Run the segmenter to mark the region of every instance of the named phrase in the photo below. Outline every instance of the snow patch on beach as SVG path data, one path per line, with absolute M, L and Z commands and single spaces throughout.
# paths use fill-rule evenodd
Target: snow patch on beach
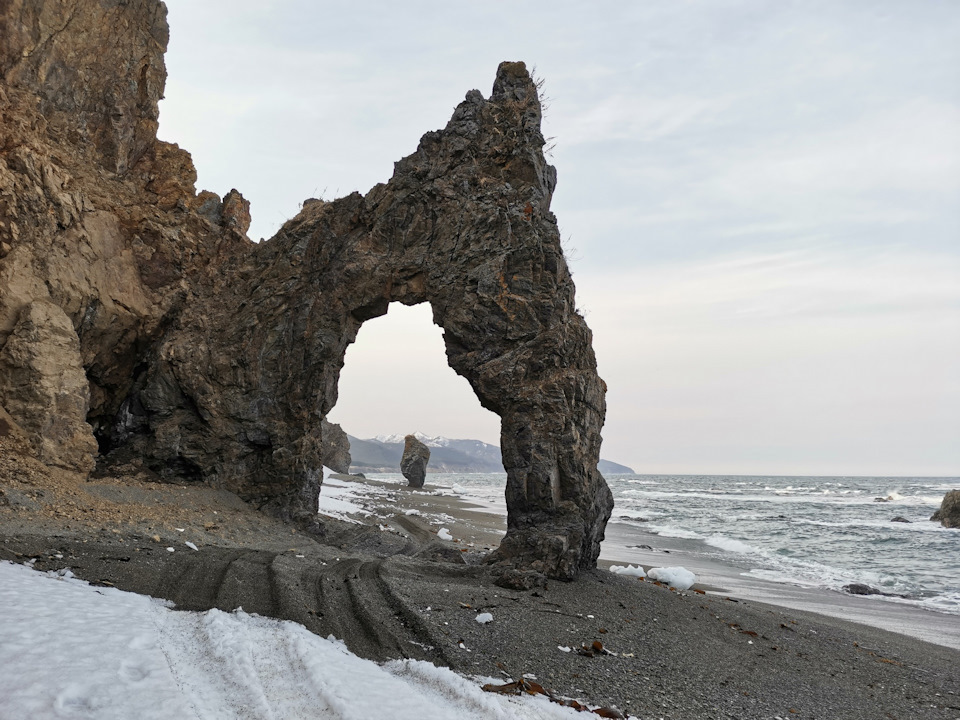
M 103 720 L 182 720 L 226 720 L 239 717 L 255 720 L 326 718 L 352 720 L 387 717 L 393 720 L 502 719 L 562 720 L 581 717 L 572 709 L 553 704 L 543 697 L 510 697 L 482 692 L 477 682 L 419 660 L 392 661 L 381 666 L 351 654 L 340 641 L 318 637 L 296 623 L 250 615 L 239 609 L 231 614 L 216 609 L 205 612 L 173 611 L 160 600 L 108 588 L 96 588 L 71 577 L 69 571 L 56 575 L 0 561 L 0 668 L 0 694 L 3 717 L 36 719 L 70 717 Z
M 609 572 L 617 574 L 632 577 L 637 577 L 639 578 L 646 577 L 646 574 L 642 567 L 630 565 L 625 566 L 615 565 L 610 565 Z
M 662 568 L 651 568 L 647 575 L 650 579 L 658 581 L 670 586 L 674 587 L 678 590 L 685 590 L 690 588 L 696 581 L 696 575 L 692 572 L 683 567 L 666 567 Z
M 374 515 L 365 506 L 366 501 L 376 496 L 389 496 L 389 490 L 360 482 L 344 480 L 333 476 L 333 471 L 323 466 L 323 482 L 319 498 L 319 513 L 344 521 L 359 524 L 359 520 L 352 516 L 358 515 L 368 517 Z

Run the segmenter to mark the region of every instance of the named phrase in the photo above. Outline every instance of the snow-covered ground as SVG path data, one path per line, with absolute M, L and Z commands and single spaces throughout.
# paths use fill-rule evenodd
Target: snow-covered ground
M 66 574 L 41 573 L 21 565 L 0 561 L 0 720 L 42 720 L 49 718 L 211 720 L 278 720 L 302 718 L 445 720 L 451 718 L 555 719 L 584 717 L 571 709 L 552 703 L 542 696 L 510 697 L 483 692 L 479 683 L 494 679 L 469 679 L 422 661 L 392 661 L 380 666 L 351 654 L 340 641 L 314 636 L 301 625 L 247 614 L 242 611 L 177 612 L 161 601 L 107 587 L 95 587 Z

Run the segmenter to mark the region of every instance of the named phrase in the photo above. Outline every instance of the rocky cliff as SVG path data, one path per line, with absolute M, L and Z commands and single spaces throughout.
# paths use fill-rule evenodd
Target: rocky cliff
M 168 37 L 164 6 L 155 0 L 76 0 L 67 6 L 34 0 L 0 2 L 0 262 L 0 404 L 30 437 L 34 451 L 44 462 L 88 473 L 95 461 L 134 460 L 171 479 L 196 481 L 227 489 L 283 517 L 313 521 L 322 477 L 327 413 L 334 405 L 345 352 L 363 322 L 385 313 L 390 302 L 429 303 L 444 335 L 449 365 L 470 382 L 482 404 L 502 417 L 501 447 L 507 476 L 508 533 L 492 561 L 565 579 L 594 563 L 613 502 L 597 467 L 605 402 L 587 327 L 577 309 L 550 202 L 557 177 L 542 155 L 541 109 L 534 84 L 522 63 L 501 63 L 489 98 L 470 90 L 444 130 L 424 134 L 416 153 L 399 161 L 389 182 L 333 202 L 309 200 L 272 240 L 256 245 L 246 239 L 250 208 L 236 190 L 224 198 L 194 189 L 196 175 L 188 153 L 154 136 L 165 76 L 162 57 Z
M 221 200 L 212 193 L 195 194 L 196 174 L 188 153 L 156 139 L 158 108 L 165 80 L 163 56 L 168 37 L 164 6 L 154 1 L 118 3 L 81 0 L 68 4 L 16 0 L 0 4 L 0 280 L 0 401 L 31 435 L 34 448 L 45 462 L 86 472 L 92 468 L 99 437 L 101 454 L 122 440 L 113 427 L 130 411 L 122 408 L 145 361 L 199 286 L 208 286 L 230 257 L 250 249 L 243 225 L 223 216 Z

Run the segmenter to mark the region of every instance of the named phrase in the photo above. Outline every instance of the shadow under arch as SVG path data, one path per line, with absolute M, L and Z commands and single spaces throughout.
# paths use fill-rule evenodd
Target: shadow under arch
M 425 133 L 416 152 L 398 162 L 390 182 L 332 202 L 312 200 L 271 239 L 251 248 L 249 255 L 233 263 L 216 294 L 187 312 L 160 350 L 160 361 L 140 399 L 155 417 L 153 456 L 197 464 L 207 481 L 227 488 L 283 516 L 308 517 L 316 512 L 320 481 L 321 421 L 335 405 L 346 351 L 364 322 L 385 314 L 390 303 L 431 305 L 434 323 L 442 328 L 448 365 L 469 383 L 482 406 L 501 417 L 500 443 L 506 474 L 507 534 L 489 561 L 566 580 L 594 564 L 613 503 L 609 489 L 597 469 L 605 410 L 605 383 L 598 377 L 590 330 L 576 309 L 573 283 L 562 252 L 556 219 L 549 208 L 557 173 L 544 159 L 540 104 L 534 84 L 522 63 L 501 63 L 490 100 L 471 90 L 443 131 Z

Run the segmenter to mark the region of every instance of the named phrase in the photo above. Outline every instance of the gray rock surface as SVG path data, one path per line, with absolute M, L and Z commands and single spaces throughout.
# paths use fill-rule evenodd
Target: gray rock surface
M 425 482 L 426 469 L 431 453 L 430 449 L 413 435 L 406 435 L 404 439 L 404 449 L 400 464 L 401 473 L 408 481 L 409 487 L 421 488 Z
M 347 435 L 339 425 L 322 420 L 321 425 L 321 431 L 323 440 L 322 455 L 323 465 L 338 473 L 349 474 L 351 465 L 351 446 Z
M 939 509 L 929 518 L 933 521 L 939 521 L 942 526 L 949 528 L 960 528 L 960 490 L 953 490 L 946 493 Z

